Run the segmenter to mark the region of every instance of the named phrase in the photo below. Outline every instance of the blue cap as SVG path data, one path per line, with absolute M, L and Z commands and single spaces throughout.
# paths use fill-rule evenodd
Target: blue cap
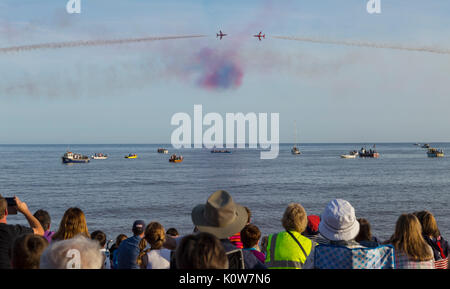
M 145 222 L 142 220 L 137 220 L 133 223 L 133 227 L 132 229 L 133 233 L 138 234 L 142 234 L 144 232 L 145 228 Z

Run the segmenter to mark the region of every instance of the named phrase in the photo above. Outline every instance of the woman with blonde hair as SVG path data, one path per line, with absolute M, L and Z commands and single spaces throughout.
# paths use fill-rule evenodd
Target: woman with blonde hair
M 422 228 L 418 218 L 412 214 L 402 214 L 397 220 L 394 234 L 391 237 L 386 243 L 394 245 L 395 251 L 395 261 L 397 269 L 433 269 L 435 268 L 432 248 L 428 245 L 422 236 Z
M 90 238 L 90 235 L 88 231 L 85 215 L 81 209 L 75 207 L 67 209 L 61 220 L 59 228 L 57 232 L 53 235 L 52 240 L 64 240 L 71 239 L 78 235 L 88 238 Z
M 160 223 L 156 222 L 150 222 L 145 229 L 144 236 L 141 240 L 139 244 L 140 253 L 137 258 L 137 263 L 141 269 L 170 269 L 170 251 L 162 247 L 166 239 L 164 227 Z
M 436 220 L 432 213 L 428 211 L 421 211 L 413 213 L 419 220 L 422 227 L 422 235 L 426 242 L 430 245 L 433 250 L 435 265 L 436 269 L 448 269 L 449 265 L 448 256 L 450 249 L 448 242 L 442 237 L 438 228 Z

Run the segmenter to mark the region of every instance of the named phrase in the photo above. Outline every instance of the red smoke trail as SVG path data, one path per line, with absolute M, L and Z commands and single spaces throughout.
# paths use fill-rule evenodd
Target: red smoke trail
M 187 35 L 185 36 L 175 36 L 157 37 L 135 38 L 124 39 L 108 40 L 99 40 L 77 41 L 63 42 L 47 43 L 28 45 L 8 47 L 0 48 L 0 53 L 28 51 L 46 49 L 58 49 L 74 47 L 104 46 L 123 44 L 155 41 L 162 40 L 182 39 L 187 38 L 192 38 L 205 37 L 205 35 Z

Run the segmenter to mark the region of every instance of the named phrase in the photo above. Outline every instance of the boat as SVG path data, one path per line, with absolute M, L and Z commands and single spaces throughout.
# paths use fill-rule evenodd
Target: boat
M 444 157 L 444 153 L 442 149 L 430 148 L 429 148 L 427 152 L 428 157 Z
M 158 148 L 157 152 L 160 153 L 164 154 L 168 154 L 168 150 L 163 148 Z
M 424 148 L 428 148 L 426 149 L 430 148 L 430 145 L 429 144 L 425 144 L 420 147 Z
M 297 147 L 297 134 L 296 121 L 294 121 L 295 131 L 295 142 L 296 144 L 292 147 L 291 152 L 292 154 L 296 155 L 300 155 L 301 153 L 299 149 Z
M 211 151 L 211 153 L 231 153 L 229 154 L 233 153 L 229 150 L 225 149 L 216 149 L 215 145 L 214 147 Z
M 130 154 L 127 156 L 125 156 L 125 158 L 130 159 L 136 159 L 138 157 L 137 154 Z
M 179 163 L 183 161 L 183 156 L 179 155 L 181 156 L 176 156 L 178 155 L 174 154 L 169 158 L 169 162 Z
M 379 153 L 374 149 L 373 150 L 371 149 L 367 150 L 364 148 L 360 148 L 362 149 L 358 152 L 359 156 L 359 157 L 368 158 L 377 158 L 379 157 Z
M 354 150 L 354 151 L 349 152 L 349 154 L 347 154 L 341 155 L 341 158 L 352 159 L 356 158 L 359 155 L 358 151 Z
M 108 158 L 108 155 L 106 154 L 100 153 L 96 153 L 90 157 L 93 159 L 98 160 L 104 160 Z
M 65 163 L 87 163 L 90 161 L 88 156 L 85 156 L 81 154 L 71 152 L 66 152 L 63 156 L 62 158 L 62 162 Z

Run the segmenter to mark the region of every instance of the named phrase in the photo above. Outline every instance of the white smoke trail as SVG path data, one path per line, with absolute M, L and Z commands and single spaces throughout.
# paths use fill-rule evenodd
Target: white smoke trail
M 363 42 L 334 40 L 319 39 L 303 37 L 281 36 L 272 36 L 272 38 L 282 39 L 287 40 L 291 40 L 307 42 L 327 44 L 331 44 L 348 46 L 365 47 L 383 49 L 391 49 L 409 51 L 424 52 L 442 54 L 450 54 L 450 49 L 445 49 L 433 47 L 414 47 L 399 45 L 386 44 Z
M 0 53 L 15 52 L 29 51 L 33 50 L 48 49 L 58 49 L 74 47 L 102 46 L 144 42 L 163 40 L 165 40 L 191 38 L 205 37 L 207 35 L 187 35 L 185 36 L 177 36 L 155 37 L 136 38 L 105 40 L 72 41 L 66 42 L 43 43 L 39 44 L 27 45 L 7 47 L 0 48 Z

